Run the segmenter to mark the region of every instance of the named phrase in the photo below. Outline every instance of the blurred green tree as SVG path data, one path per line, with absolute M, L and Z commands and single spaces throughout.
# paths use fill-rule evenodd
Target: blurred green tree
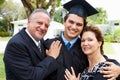
M 26 18 L 26 14 L 24 9 L 22 5 L 21 7 L 18 3 L 14 3 L 12 0 L 8 0 L 6 1 L 1 5 L 0 6 L 1 7 L 0 10 L 0 18 L 1 16 L 0 20 L 1 18 L 1 23 L 6 24 L 4 25 L 0 24 L 2 28 L 3 29 L 8 32 L 11 30 L 13 30 L 13 27 L 10 22 L 15 20 L 24 19 Z
M 0 0 L 0 5 L 4 3 L 6 1 L 4 0 Z
M 39 8 L 49 9 L 51 17 L 52 16 L 54 14 L 55 10 L 56 7 L 60 6 L 61 2 L 61 0 L 21 0 L 23 4 L 23 5 L 25 8 L 25 10 L 28 17 L 32 12 L 34 9 Z
M 107 20 L 107 13 L 104 9 L 103 11 L 103 8 L 96 8 L 99 13 L 96 14 L 88 17 L 87 20 L 88 24 L 104 24 L 108 23 Z
M 88 24 L 106 24 L 107 22 L 107 15 L 106 11 L 101 8 L 95 8 L 97 9 L 99 13 L 88 17 L 87 20 Z M 65 9 L 61 8 L 57 10 L 56 11 L 53 16 L 53 19 L 58 22 L 61 22 L 62 24 L 63 20 L 63 16 L 64 18 L 63 14 L 64 16 L 67 12 Z M 65 12 L 65 13 L 64 14 L 64 12 Z

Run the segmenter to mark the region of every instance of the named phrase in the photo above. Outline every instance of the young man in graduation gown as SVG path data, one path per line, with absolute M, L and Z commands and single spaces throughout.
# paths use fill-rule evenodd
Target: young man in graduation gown
M 78 36 L 82 31 L 83 29 L 86 25 L 86 17 L 98 13 L 96 9 L 95 9 L 88 3 L 84 0 L 74 0 L 71 2 L 66 3 L 68 4 L 64 4 L 64 8 L 68 10 L 69 12 L 64 18 L 64 22 L 63 22 L 65 29 L 64 27 L 64 32 L 62 33 L 60 37 L 52 39 L 47 39 L 45 43 L 46 48 L 49 49 L 50 46 L 52 42 L 57 40 L 61 41 L 62 45 L 62 46 L 59 57 L 57 59 L 58 64 L 59 62 L 59 66 L 60 68 L 56 71 L 50 75 L 49 76 L 48 78 L 51 80 L 65 80 L 64 76 L 64 72 L 66 68 L 70 69 L 71 65 L 73 67 L 76 73 L 76 75 L 80 72 L 82 72 L 84 68 L 86 68 L 88 64 L 87 58 L 83 53 L 80 46 L 81 42 L 79 36 Z M 58 26 L 59 28 L 59 25 Z
M 79 74 L 77 73 L 84 71 L 82 70 L 88 66 L 88 62 L 86 57 L 83 53 L 80 46 L 81 42 L 80 37 L 77 35 L 81 34 L 81 33 L 83 29 L 86 25 L 86 19 L 87 17 L 97 13 L 99 12 L 87 2 L 84 0 L 73 0 L 63 5 L 65 9 L 66 9 L 70 12 L 64 17 L 64 22 L 63 22 L 65 29 L 64 27 L 64 32 L 60 35 L 62 36 L 52 39 L 47 39 L 45 43 L 46 48 L 49 49 L 50 46 L 52 42 L 57 40 L 61 41 L 62 45 L 62 46 L 59 57 L 57 59 L 58 64 L 59 62 L 59 66 L 60 68 L 56 71 L 47 77 L 51 80 L 65 80 L 64 76 L 64 72 L 67 67 L 70 70 L 71 65 L 74 68 L 76 76 L 77 75 Z M 59 28 L 59 25 L 58 26 Z

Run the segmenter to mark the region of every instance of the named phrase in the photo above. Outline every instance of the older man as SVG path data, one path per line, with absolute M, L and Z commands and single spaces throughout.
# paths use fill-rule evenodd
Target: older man
M 43 44 L 44 40 L 42 39 L 46 33 L 48 29 L 50 22 L 50 17 L 48 13 L 43 9 L 35 9 L 28 19 L 27 28 L 23 28 L 21 31 L 11 38 L 7 45 L 6 49 L 5 50 L 4 59 L 6 75 L 6 80 L 43 80 L 51 73 L 55 71 L 56 71 L 57 68 L 59 68 L 59 66 L 57 62 L 56 61 L 57 56 L 58 58 L 59 52 L 59 51 L 61 47 L 60 41 L 53 42 L 49 50 L 46 50 L 46 56 L 45 54 L 45 50 Z

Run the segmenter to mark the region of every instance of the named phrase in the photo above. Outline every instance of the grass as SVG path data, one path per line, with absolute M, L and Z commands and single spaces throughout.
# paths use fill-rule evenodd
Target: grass
M 3 60 L 3 53 L 0 53 L 0 80 L 6 80 L 5 77 L 5 72 Z M 12 37 L 0 37 L 0 41 L 7 41 Z
M 105 42 L 103 47 L 104 53 L 109 55 L 110 54 L 116 53 L 115 52 L 113 46 L 112 48 L 112 44 L 113 43 Z
M 12 37 L 0 37 L 0 41 L 7 41 Z
M 5 80 L 5 72 L 4 69 L 5 71 L 4 66 L 3 59 L 3 55 L 4 54 L 0 53 L 0 80 Z

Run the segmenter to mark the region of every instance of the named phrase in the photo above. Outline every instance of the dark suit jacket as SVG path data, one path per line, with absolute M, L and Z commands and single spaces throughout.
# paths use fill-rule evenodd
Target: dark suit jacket
M 60 68 L 56 71 L 54 71 L 54 73 L 48 76 L 50 77 L 47 77 L 51 80 L 65 80 L 64 76 L 65 72 L 64 74 L 66 68 L 68 68 L 70 70 L 71 65 L 74 69 L 76 73 L 77 76 L 78 74 L 78 73 L 83 71 L 84 67 L 85 69 L 88 64 L 87 58 L 83 53 L 80 47 L 81 42 L 79 38 L 76 43 L 73 45 L 69 51 L 67 50 L 65 45 L 61 37 L 57 37 L 59 38 L 51 39 L 47 39 L 45 42 L 45 44 L 46 48 L 50 49 L 49 48 L 52 42 L 57 40 L 61 41 L 62 45 L 62 46 L 59 57 L 57 59 L 58 64 L 59 62 L 59 66 Z
M 19 33 L 12 37 L 10 41 L 9 41 L 5 50 L 4 59 L 6 75 L 6 80 L 45 80 L 45 77 L 49 76 L 48 75 L 54 71 L 56 71 L 57 67 L 58 69 L 59 67 L 55 59 L 49 56 L 50 57 L 46 57 L 44 52 L 44 48 L 42 44 L 42 52 L 41 54 L 38 48 L 33 41 L 28 35 L 25 31 L 25 29 L 26 28 L 22 29 Z M 43 39 L 42 42 L 43 44 Z

